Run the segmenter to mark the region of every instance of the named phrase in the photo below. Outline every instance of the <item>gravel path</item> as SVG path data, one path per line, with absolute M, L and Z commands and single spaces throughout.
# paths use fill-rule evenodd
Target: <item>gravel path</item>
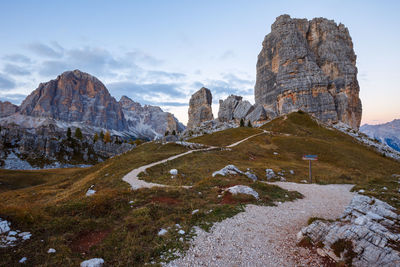
M 138 175 L 143 172 L 148 168 L 150 168 L 156 165 L 164 163 L 186 155 L 194 152 L 201 151 L 207 151 L 219 148 L 217 147 L 211 146 L 207 148 L 191 150 L 177 155 L 172 156 L 166 159 L 165 159 L 145 165 L 133 170 L 123 177 L 122 180 L 130 184 L 133 190 L 136 190 L 141 188 L 164 187 L 169 187 L 171 186 L 160 184 L 147 182 L 138 178 Z M 266 131 L 250 136 L 228 146 L 226 147 L 231 148 L 238 145 L 243 142 L 251 138 L 265 133 Z M 190 186 L 180 186 L 186 188 L 190 188 Z
M 285 202 L 275 207 L 248 205 L 245 211 L 214 225 L 209 233 L 198 229 L 197 236 L 193 241 L 191 247 L 187 252 L 186 256 L 169 263 L 168 266 L 319 266 L 323 265 L 322 259 L 308 249 L 296 246 L 296 236 L 302 227 L 306 226 L 309 217 L 318 217 L 334 219 L 340 216 L 354 195 L 350 190 L 353 185 L 331 185 L 301 184 L 285 182 L 278 182 L 274 184 L 286 189 L 298 191 L 304 195 L 304 199 L 297 200 L 292 202 Z

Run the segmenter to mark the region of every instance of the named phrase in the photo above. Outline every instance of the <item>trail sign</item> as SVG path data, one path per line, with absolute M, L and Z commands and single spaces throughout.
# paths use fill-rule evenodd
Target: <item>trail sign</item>
M 318 159 L 318 155 L 303 155 L 303 160 L 308 160 L 317 161 Z
M 303 155 L 302 159 L 304 160 L 308 160 L 309 162 L 309 175 L 310 183 L 312 183 L 312 166 L 311 162 L 313 161 L 317 161 L 318 159 L 318 155 Z

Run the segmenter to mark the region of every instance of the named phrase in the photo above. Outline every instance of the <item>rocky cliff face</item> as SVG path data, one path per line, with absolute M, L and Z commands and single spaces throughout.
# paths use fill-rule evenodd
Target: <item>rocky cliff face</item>
M 321 18 L 316 18 L 310 21 L 303 19 L 293 19 L 288 15 L 282 15 L 276 19 L 271 28 L 271 32 L 264 38 L 263 47 L 258 57 L 257 68 L 257 75 L 255 89 L 255 98 L 256 104 L 261 104 L 266 109 L 273 110 L 277 115 L 284 114 L 300 109 L 309 113 L 328 123 L 334 123 L 340 121 L 347 124 L 353 128 L 358 129 L 361 119 L 362 108 L 359 96 L 359 87 L 357 79 L 356 56 L 353 49 L 353 44 L 347 28 L 342 24 L 337 25 L 334 21 Z
M 179 122 L 171 113 L 165 112 L 159 107 L 147 105 L 143 106 L 127 97 L 123 95 L 119 102 L 125 117 L 129 131 L 134 133 L 138 136 L 154 139 L 152 138 L 156 137 L 163 136 L 167 131 L 171 133 L 174 131 L 178 133 L 185 129 L 184 125 Z
M 187 128 L 193 128 L 199 126 L 202 122 L 212 120 L 214 119 L 211 106 L 212 102 L 212 97 L 211 93 L 209 89 L 203 87 L 198 91 L 192 95 L 189 104 L 189 109 L 188 113 L 189 117 Z
M 0 101 L 0 117 L 6 117 L 11 115 L 17 112 L 18 108 L 19 107 L 7 101 L 4 102 Z
M 117 130 L 124 130 L 126 127 L 126 122 L 121 108 L 115 99 L 109 93 L 105 86 L 96 78 L 88 74 L 77 70 L 65 72 L 57 77 L 58 78 L 45 83 L 41 83 L 38 88 L 31 93 L 23 102 L 20 107 L 20 114 L 36 117 L 47 117 L 66 122 L 79 122 L 103 128 Z

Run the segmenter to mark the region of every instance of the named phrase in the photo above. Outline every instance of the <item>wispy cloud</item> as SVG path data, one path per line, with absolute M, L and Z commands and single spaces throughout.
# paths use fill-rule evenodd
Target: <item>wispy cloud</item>
M 4 72 L 11 75 L 23 76 L 30 75 L 31 73 L 26 67 L 18 66 L 20 65 L 10 64 L 6 64 L 3 69 Z
M 16 84 L 15 83 L 12 79 L 5 75 L 1 73 L 0 74 L 0 90 L 7 90 L 15 88 Z
M 54 48 L 42 43 L 32 43 L 27 46 L 29 50 L 38 55 L 39 56 L 41 56 L 53 58 L 57 58 L 62 56 L 62 50 Z

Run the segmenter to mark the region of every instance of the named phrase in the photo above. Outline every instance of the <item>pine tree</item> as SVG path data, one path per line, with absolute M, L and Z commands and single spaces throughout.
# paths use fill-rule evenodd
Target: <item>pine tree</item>
M 83 136 L 80 128 L 78 128 L 80 127 L 76 128 L 75 133 L 75 137 L 80 140 L 82 140 Z
M 100 138 L 100 140 L 104 141 L 104 135 L 103 131 L 101 131 L 99 136 Z
M 174 129 L 172 132 L 172 135 L 176 135 L 176 131 Z
M 164 135 L 167 136 L 169 135 L 169 131 L 166 131 Z
M 252 125 L 249 119 L 247 126 L 248 127 L 252 128 Z
M 243 117 L 240 121 L 240 127 L 244 127 L 245 126 L 244 123 Z
M 93 140 L 95 144 L 98 140 L 99 138 L 99 137 L 97 133 L 95 133 Z
M 111 136 L 109 131 L 107 131 L 104 136 L 104 143 L 109 143 L 111 140 Z
M 71 130 L 68 126 L 67 133 L 67 139 L 71 139 Z

